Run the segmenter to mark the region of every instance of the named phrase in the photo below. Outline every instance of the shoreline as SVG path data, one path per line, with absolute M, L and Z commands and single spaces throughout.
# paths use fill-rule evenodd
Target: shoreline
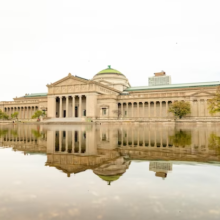
M 26 121 L 22 122 L 17 122 L 13 123 L 12 121 L 5 122 L 0 121 L 0 125 L 105 125 L 134 125 L 153 124 L 171 125 L 182 124 L 193 124 L 197 125 L 202 124 L 202 125 L 209 124 L 207 125 L 211 124 L 220 125 L 220 120 L 183 120 L 185 119 L 179 120 L 172 120 L 168 119 L 170 120 L 157 120 L 141 121 L 121 120 L 95 120 L 92 122 L 75 122 L 71 121 L 55 122 L 48 122 L 44 121 L 38 122 L 30 122 Z

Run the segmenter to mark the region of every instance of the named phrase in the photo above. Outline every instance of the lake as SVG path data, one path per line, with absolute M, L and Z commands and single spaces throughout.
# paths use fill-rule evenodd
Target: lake
M 125 126 L 101 125 L 97 126 L 89 125 L 0 125 L 0 172 L 1 176 L 0 187 L 0 219 L 8 220 L 45 219 L 78 219 L 82 220 L 91 219 L 142 219 L 168 220 L 196 219 L 201 220 L 220 219 L 220 126 L 209 124 L 195 126 L 185 125 L 169 125 L 154 124 L 145 126 L 131 125 Z

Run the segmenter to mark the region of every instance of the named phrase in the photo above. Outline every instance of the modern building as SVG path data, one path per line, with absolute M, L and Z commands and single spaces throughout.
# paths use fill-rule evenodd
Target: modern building
M 154 161 L 150 161 L 149 168 L 150 171 L 154 171 L 155 172 L 155 176 L 165 178 L 167 177 L 167 173 L 171 171 L 172 171 L 172 163 L 170 162 Z
M 65 77 L 47 86 L 48 93 L 28 94 L 22 97 L 17 97 L 12 101 L 6 101 L 0 102 L 0 109 L 9 114 L 18 111 L 20 119 L 29 119 L 37 109 L 46 111 L 48 121 L 53 119 L 66 121 L 70 120 L 93 119 L 125 119 L 137 121 L 142 120 L 146 120 L 157 118 L 166 119 L 174 117 L 168 111 L 168 106 L 175 101 L 188 101 L 191 105 L 191 114 L 187 117 L 196 118 L 213 117 L 208 113 L 207 101 L 212 98 L 214 93 L 216 92 L 216 88 L 220 85 L 220 81 L 196 83 L 175 84 L 171 84 L 171 77 L 166 75 L 164 71 L 155 74 L 155 76 L 149 78 L 149 86 L 132 87 L 124 74 L 108 66 L 108 68 L 99 72 L 90 80 L 69 74 Z M 219 113 L 214 116 L 220 116 Z

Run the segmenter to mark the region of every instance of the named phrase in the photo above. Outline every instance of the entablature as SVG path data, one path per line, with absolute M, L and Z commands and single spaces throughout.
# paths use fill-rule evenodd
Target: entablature
M 90 92 L 95 92 L 101 94 L 110 94 L 114 95 L 119 94 L 119 91 L 115 90 L 114 92 L 112 88 L 112 90 L 102 86 L 103 85 L 98 85 L 95 83 L 90 83 L 88 84 L 69 85 L 65 85 L 59 86 L 48 87 L 48 95 L 53 95 L 73 93 Z
M 38 104 L 39 102 L 39 100 L 33 100 L 29 101 L 4 101 L 0 103 L 5 106 L 6 106 L 10 105 L 9 106 L 13 105 L 13 106 L 17 105 L 32 104 Z

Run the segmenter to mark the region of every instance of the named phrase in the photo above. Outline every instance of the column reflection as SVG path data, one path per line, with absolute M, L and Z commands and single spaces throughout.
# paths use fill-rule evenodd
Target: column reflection
M 106 125 L 96 126 L 66 126 L 62 125 L 58 126 L 38 126 L 34 125 L 16 126 L 0 126 L 0 147 L 11 148 L 15 151 L 22 151 L 26 155 L 37 154 L 46 155 L 47 158 L 46 165 L 60 170 L 69 176 L 73 173 L 78 173 L 90 169 L 103 180 L 107 181 L 108 184 L 120 178 L 129 168 L 131 161 L 144 160 L 149 162 L 149 170 L 154 172 L 157 177 L 166 178 L 168 173 L 173 169 L 174 161 L 183 162 L 200 162 L 205 163 L 211 161 L 220 162 L 220 128 L 216 126 L 185 127 L 163 126 L 155 124 L 151 126 L 121 126 L 123 125 L 115 126 Z

